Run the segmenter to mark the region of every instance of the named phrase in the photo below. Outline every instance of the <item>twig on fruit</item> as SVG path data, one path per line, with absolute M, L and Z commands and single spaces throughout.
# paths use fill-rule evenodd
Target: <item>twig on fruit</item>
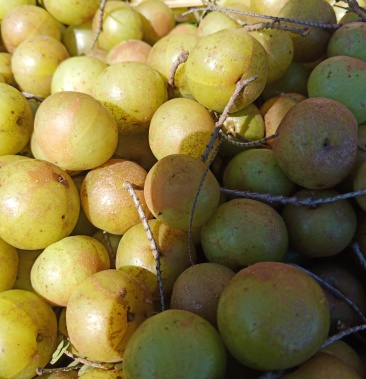
M 99 11 L 100 11 L 99 14 L 98 20 L 97 29 L 92 42 L 90 50 L 92 50 L 94 47 L 99 37 L 99 36 L 103 29 L 103 20 L 104 12 L 106 5 L 107 0 L 101 0 Z
M 46 374 L 50 374 L 62 372 L 69 372 L 75 370 L 79 370 L 82 366 L 82 364 L 80 364 L 75 366 L 69 367 L 65 367 L 49 369 L 47 368 L 37 368 L 36 370 L 36 374 L 39 376 Z
M 345 337 L 350 335 L 361 331 L 366 330 L 366 324 L 365 324 L 357 326 L 353 327 L 352 327 L 346 330 L 336 334 L 330 337 L 325 341 L 321 347 L 321 349 L 322 349 L 339 340 L 340 340 Z
M 271 203 L 274 202 L 279 202 L 283 204 L 291 204 L 301 206 L 308 206 L 313 207 L 322 204 L 333 202 L 358 196 L 366 194 L 366 190 L 362 190 L 354 192 L 351 192 L 339 195 L 333 197 L 329 197 L 320 199 L 315 199 L 309 198 L 305 199 L 301 199 L 294 197 L 287 197 L 280 195 L 276 196 L 269 194 L 263 194 L 254 192 L 246 191 L 241 191 L 233 190 L 225 188 L 220 188 L 220 191 L 226 194 L 238 197 L 248 198 L 252 199 Z
M 271 22 L 269 23 L 261 23 L 250 25 L 246 25 L 245 24 L 244 29 L 249 32 L 260 30 L 269 29 L 274 29 L 286 31 L 289 31 L 295 34 L 297 34 L 303 37 L 307 35 L 310 31 L 309 28 L 305 27 L 306 28 L 301 28 L 283 24 L 276 22 Z
M 302 25 L 314 27 L 318 27 L 324 29 L 337 29 L 342 26 L 339 24 L 327 24 L 307 21 L 305 20 L 300 20 L 288 18 L 278 17 L 265 15 L 252 12 L 220 7 L 209 4 L 204 8 L 193 8 L 187 11 L 182 14 L 183 16 L 197 11 L 220 11 L 224 13 L 233 13 L 266 19 L 269 19 L 276 22 L 285 22 Z
M 158 247 L 150 228 L 148 221 L 144 212 L 142 208 L 139 200 L 133 187 L 131 183 L 127 181 L 123 182 L 123 187 L 128 190 L 129 193 L 133 200 L 141 221 L 143 225 L 148 239 L 150 243 L 150 247 L 152 251 L 156 263 L 156 267 L 158 282 L 160 296 L 161 306 L 162 311 L 166 310 L 165 309 L 165 305 L 163 287 L 161 269 L 160 258 L 161 254 Z
M 26 92 L 23 91 L 22 93 L 25 98 L 29 100 L 35 100 L 39 102 L 43 102 L 44 100 L 44 99 L 33 94 Z
M 365 257 L 362 252 L 358 243 L 356 242 L 355 242 L 351 244 L 351 246 L 358 259 L 359 262 L 364 271 L 366 271 L 366 261 Z
M 219 135 L 229 143 L 236 146 L 241 147 L 253 147 L 258 146 L 269 147 L 267 146 L 263 146 L 266 142 L 275 138 L 279 135 L 276 133 L 267 137 L 254 141 L 246 141 L 240 142 L 242 141 L 236 141 L 229 138 L 228 135 L 226 134 L 221 130 Z M 237 139 L 244 138 L 234 133 L 231 132 L 227 134 L 230 134 L 235 138 L 239 138 Z
M 64 354 L 76 361 L 81 363 L 81 364 L 90 366 L 101 369 L 106 370 L 107 370 L 111 369 L 111 365 L 108 363 L 106 364 L 100 363 L 93 361 L 87 360 L 89 359 L 82 358 L 66 350 Z
M 174 80 L 175 75 L 177 70 L 180 65 L 187 61 L 189 54 L 189 52 L 184 50 L 185 51 L 182 51 L 174 61 L 170 70 L 170 72 L 168 80 L 169 91 L 171 92 L 173 91 L 175 87 Z M 172 94 L 173 93 L 169 94 L 172 95 Z
M 228 116 L 229 112 L 240 93 L 247 85 L 256 80 L 258 76 L 254 76 L 245 80 L 242 78 L 237 82 L 235 90 L 219 119 L 215 124 L 215 129 L 211 136 L 210 140 L 206 148 L 204 153 L 200 159 L 205 163 L 212 149 L 217 138 L 218 138 L 219 132 Z
M 366 318 L 359 308 L 346 296 L 340 291 L 334 287 L 326 281 L 313 273 L 310 271 L 302 267 L 295 264 L 291 264 L 294 266 L 300 269 L 312 277 L 323 287 L 332 293 L 332 294 L 340 299 L 350 306 L 358 315 L 361 318 L 362 322 L 366 323 Z
M 366 10 L 363 8 L 359 6 L 358 1 L 354 0 L 348 0 L 348 5 L 351 10 L 352 11 L 358 15 L 362 20 L 362 21 L 366 21 Z

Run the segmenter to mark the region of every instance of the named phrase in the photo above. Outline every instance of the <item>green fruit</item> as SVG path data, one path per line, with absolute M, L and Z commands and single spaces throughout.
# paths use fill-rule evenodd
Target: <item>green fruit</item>
M 156 218 L 163 223 L 171 227 L 188 231 L 193 204 L 194 199 L 199 189 L 200 184 L 206 169 L 205 164 L 193 157 L 181 154 L 173 154 L 160 159 L 150 170 L 146 178 L 144 193 L 146 203 L 149 209 Z M 212 173 L 208 171 L 198 196 L 195 209 L 192 226 L 195 228 L 202 226 L 211 216 L 218 205 L 220 196 L 219 185 L 216 179 Z
M 12 288 L 16 280 L 17 276 L 19 260 L 18 253 L 16 248 L 10 245 L 0 238 L 0 292 L 8 290 Z
M 226 367 L 226 352 L 218 332 L 208 321 L 193 313 L 183 310 L 171 309 L 155 315 L 147 320 L 138 328 L 129 341 L 124 355 L 123 370 L 125 379 L 134 379 L 138 378 L 151 379 L 159 377 L 163 378 L 190 379 L 223 379 Z
M 308 81 L 308 89 L 309 97 L 324 97 L 335 100 L 341 103 L 351 110 L 357 120 L 358 124 L 363 124 L 366 120 L 366 106 L 365 102 L 366 94 L 366 88 L 363 84 L 366 79 L 366 62 L 359 59 L 347 56 L 335 56 L 324 60 L 317 65 L 310 74 Z
M 261 262 L 253 265 L 238 272 L 224 291 L 219 301 L 217 322 L 220 334 L 229 352 L 244 365 L 261 370 L 273 370 L 290 368 L 302 363 L 308 359 L 317 352 L 327 337 L 330 323 L 328 302 L 322 289 L 314 279 L 299 269 L 285 263 L 271 262 Z
M 286 224 L 289 236 L 289 243 L 291 248 L 298 252 L 311 257 L 322 257 L 331 256 L 337 254 L 347 247 L 352 240 L 356 231 L 356 214 L 351 204 L 346 200 L 339 200 L 339 201 L 321 204 L 314 207 L 308 206 L 300 206 L 292 204 L 287 204 L 283 209 L 281 214 Z M 294 194 L 295 198 L 306 199 L 310 198 L 314 200 L 330 197 L 334 197 L 340 194 L 334 190 L 331 189 L 327 190 L 302 190 Z
M 235 270 L 239 268 L 263 261 L 281 261 L 287 250 L 288 244 L 288 238 L 286 226 L 277 211 L 267 204 L 255 200 L 247 199 L 234 199 L 218 206 L 216 210 L 210 218 L 203 226 L 201 232 L 201 243 L 206 257 L 209 262 L 213 262 L 221 264 Z
M 247 80 L 257 75 L 257 79 L 247 85 L 239 95 L 230 111 L 234 112 L 242 109 L 258 98 L 264 87 L 267 79 L 268 69 L 268 64 L 267 53 L 258 41 L 242 28 L 233 28 L 229 29 L 225 29 L 201 38 L 191 52 L 186 63 L 186 73 L 188 88 L 195 99 L 200 103 L 207 108 L 218 112 L 222 112 L 233 94 L 235 90 L 237 81 L 241 79 Z
M 357 121 L 352 112 L 337 101 L 325 98 L 311 98 L 302 101 L 293 106 L 286 114 L 282 120 L 277 130 L 279 136 L 273 140 L 272 147 L 276 161 L 285 174 L 294 182 L 306 188 L 313 189 L 319 189 L 330 188 L 341 182 L 352 170 L 357 158 L 357 150 L 358 128 Z
M 204 37 L 208 35 L 216 32 L 220 30 L 238 27 L 240 25 L 236 21 L 224 13 L 220 11 L 213 11 L 206 14 L 204 18 L 200 21 L 198 26 L 197 35 L 200 38 Z

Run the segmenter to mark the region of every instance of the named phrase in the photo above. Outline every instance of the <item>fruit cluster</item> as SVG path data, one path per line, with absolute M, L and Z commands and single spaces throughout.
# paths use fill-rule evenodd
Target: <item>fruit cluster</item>
M 224 0 L 189 10 L 187 2 L 96 0 L 16 0 L 0 3 L 1 40 L 0 65 L 0 379 L 31 379 L 39 376 L 93 379 L 152 379 L 365 378 L 366 279 L 366 0 Z

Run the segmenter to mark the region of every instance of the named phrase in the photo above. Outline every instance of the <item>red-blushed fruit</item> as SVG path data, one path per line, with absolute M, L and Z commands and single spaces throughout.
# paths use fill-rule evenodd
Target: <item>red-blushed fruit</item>
M 104 164 L 88 172 L 82 184 L 81 191 L 81 203 L 86 215 L 90 222 L 98 228 L 113 234 L 124 234 L 131 227 L 140 222 L 139 215 L 133 200 L 127 190 L 123 185 L 125 181 L 130 182 L 134 188 L 136 194 L 140 201 L 143 210 L 147 218 L 152 218 L 146 202 L 144 198 L 144 188 L 147 172 L 141 166 L 134 162 L 122 159 L 111 159 Z
M 188 87 L 194 98 L 206 108 L 222 113 L 235 90 L 237 81 L 241 79 L 246 80 L 254 77 L 258 77 L 245 87 L 240 93 L 230 111 L 235 112 L 245 107 L 258 98 L 266 83 L 268 72 L 268 64 L 267 53 L 261 44 L 241 27 L 226 29 L 208 35 L 200 39 L 190 53 L 185 66 Z
M 66 323 L 70 341 L 81 354 L 91 359 L 103 362 L 117 362 L 122 361 L 127 342 L 142 322 L 153 314 L 153 302 L 151 294 L 139 279 L 123 271 L 110 269 L 98 272 L 83 281 L 73 292 L 69 300 L 66 312 Z
M 205 319 L 191 312 L 175 309 L 170 309 L 153 316 L 140 325 L 127 344 L 123 364 L 124 379 L 134 379 L 138 378 L 151 379 L 158 378 L 203 379 L 224 379 L 226 367 L 226 351 L 217 330 Z
M 201 242 L 204 253 L 208 261 L 221 264 L 228 267 L 233 270 L 259 262 L 268 261 L 281 261 L 286 253 L 288 245 L 288 236 L 285 224 L 278 212 L 269 205 L 255 200 L 247 199 L 233 199 L 218 206 L 218 207 L 201 229 Z
M 71 177 L 63 170 L 51 163 L 42 160 L 26 158 L 12 162 L 3 166 L 0 171 L 0 237 L 17 248 L 31 250 L 44 248 L 53 243 L 69 235 L 75 226 L 78 218 L 80 207 L 80 199 L 78 191 Z
M 37 368 L 41 367 L 45 367 L 50 360 L 57 344 L 57 320 L 55 314 L 52 309 L 44 300 L 34 293 L 24 290 L 12 289 L 0 293 L 0 378 L 28 379 L 34 378 Z
M 50 95 L 39 107 L 35 116 L 34 131 L 31 141 L 32 152 L 35 157 L 51 162 L 66 170 L 88 170 L 104 164 L 114 154 L 118 141 L 118 131 L 116 123 L 109 111 L 96 99 L 85 93 L 69 91 L 63 91 Z
M 196 158 L 187 155 L 179 154 L 172 154 L 161 159 L 152 167 L 147 175 L 145 184 L 144 193 L 146 204 L 153 215 L 161 222 L 171 227 L 188 231 L 189 227 L 194 198 L 198 192 L 201 181 L 206 170 L 205 164 Z M 211 216 L 218 205 L 220 196 L 219 184 L 211 171 L 208 170 L 207 174 L 200 190 L 195 209 L 192 226 L 195 228 L 202 226 Z
M 274 139 L 272 146 L 276 161 L 285 174 L 294 182 L 303 187 L 311 189 L 319 189 L 330 188 L 341 182 L 352 170 L 357 158 L 357 150 L 358 128 L 357 121 L 353 113 L 338 101 L 325 98 L 311 98 L 302 101 L 293 106 L 285 115 L 277 129 L 279 136 Z
M 273 262 L 262 262 L 243 269 L 236 274 L 222 294 L 219 302 L 217 317 L 218 329 L 226 347 L 233 356 L 243 364 L 255 369 L 264 370 L 271 370 L 284 369 L 296 366 L 307 360 L 318 351 L 328 335 L 330 320 L 328 303 L 324 292 L 318 283 L 310 276 L 300 269 L 285 263 Z
M 111 49 L 108 53 L 106 57 L 106 61 L 109 65 L 120 62 L 129 61 L 135 61 L 143 63 L 147 63 L 148 55 L 152 48 L 149 44 L 141 40 L 133 39 L 122 41 Z

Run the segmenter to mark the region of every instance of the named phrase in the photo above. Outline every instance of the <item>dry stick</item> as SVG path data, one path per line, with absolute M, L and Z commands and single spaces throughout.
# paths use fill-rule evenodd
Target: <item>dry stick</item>
M 359 6 L 358 2 L 355 0 L 348 0 L 348 4 L 350 9 L 355 13 L 364 21 L 366 21 L 366 10 Z
M 300 20 L 288 18 L 278 17 L 265 15 L 252 12 L 233 9 L 227 8 L 223 8 L 215 6 L 209 4 L 206 8 L 193 8 L 183 13 L 182 15 L 186 15 L 199 10 L 204 11 L 220 11 L 224 13 L 233 13 L 255 17 L 267 19 L 277 22 L 287 22 L 302 25 L 322 28 L 323 29 L 338 29 L 343 25 L 337 24 L 327 24 L 308 21 L 304 20 Z
M 183 63 L 187 61 L 190 52 L 183 50 L 174 61 L 170 70 L 168 81 L 168 89 L 171 96 L 172 98 L 173 96 L 173 92 L 175 88 L 174 79 L 177 70 L 179 66 Z
M 351 245 L 352 248 L 357 257 L 360 264 L 364 271 L 366 271 L 366 260 L 360 248 L 358 243 L 357 242 L 353 242 Z
M 340 291 L 324 280 L 310 271 L 302 267 L 295 264 L 291 264 L 291 265 L 300 269 L 313 278 L 323 287 L 331 292 L 332 294 L 340 299 L 350 306 L 358 315 L 361 318 L 362 322 L 366 323 L 366 318 L 359 308 L 346 296 Z
M 288 25 L 281 24 L 277 22 L 271 22 L 269 23 L 259 23 L 251 25 L 244 25 L 244 29 L 248 32 L 251 32 L 259 30 L 268 29 L 274 29 L 286 31 L 289 31 L 295 34 L 297 34 L 303 37 L 307 35 L 311 29 L 307 28 L 301 28 Z
M 354 334 L 361 331 L 366 330 L 366 326 L 365 324 L 363 325 L 356 326 L 345 330 L 330 337 L 325 341 L 321 347 L 321 349 L 322 349 L 335 342 L 342 339 L 343 338 L 352 334 Z
M 133 200 L 141 221 L 145 230 L 147 237 L 150 243 L 150 247 L 154 257 L 156 263 L 156 267 L 158 282 L 162 311 L 166 310 L 165 309 L 165 305 L 162 280 L 160 258 L 161 254 L 158 247 L 150 228 L 145 214 L 142 208 L 139 200 L 137 196 L 131 183 L 127 181 L 123 182 L 123 187 L 128 190 L 129 193 Z
M 107 0 L 101 0 L 99 11 L 100 9 L 100 11 L 98 19 L 97 29 L 92 42 L 90 50 L 91 48 L 91 51 L 94 47 L 96 43 L 103 28 L 103 20 L 104 12 L 106 5 Z
M 229 143 L 239 147 L 251 147 L 260 146 L 267 142 L 267 141 L 271 140 L 275 138 L 279 135 L 277 132 L 274 134 L 255 141 L 247 141 L 243 142 L 237 141 L 230 139 L 221 129 L 220 134 L 228 143 Z M 243 138 L 242 136 L 238 135 L 235 133 L 229 132 L 236 138 Z M 267 147 L 269 146 L 264 146 Z
M 29 100 L 35 100 L 39 102 L 43 102 L 44 100 L 44 98 L 39 97 L 33 94 L 23 91 L 22 93 L 25 98 Z
M 202 162 L 206 162 L 207 159 L 212 149 L 217 138 L 218 138 L 219 132 L 228 116 L 229 112 L 240 92 L 249 84 L 253 81 L 257 79 L 258 76 L 254 76 L 245 80 L 243 78 L 238 81 L 234 92 L 219 119 L 215 124 L 215 129 L 211 136 L 210 140 L 206 148 L 204 153 L 201 158 Z
M 36 369 L 36 373 L 39 377 L 40 376 L 44 374 L 51 374 L 61 372 L 69 372 L 75 370 L 79 370 L 82 366 L 82 364 L 79 365 L 70 367 L 55 368 L 51 369 L 45 368 L 38 368 Z
M 366 190 L 362 190 L 354 192 L 351 192 L 336 196 L 319 199 L 315 199 L 310 198 L 304 199 L 300 199 L 294 196 L 292 197 L 288 197 L 280 195 L 276 196 L 269 194 L 263 194 L 254 192 L 246 191 L 241 191 L 233 190 L 225 188 L 220 188 L 220 191 L 226 194 L 233 195 L 237 197 L 249 198 L 251 199 L 268 202 L 280 202 L 283 204 L 288 204 L 308 206 L 316 206 L 322 204 L 333 202 L 340 200 L 346 199 L 366 194 Z

